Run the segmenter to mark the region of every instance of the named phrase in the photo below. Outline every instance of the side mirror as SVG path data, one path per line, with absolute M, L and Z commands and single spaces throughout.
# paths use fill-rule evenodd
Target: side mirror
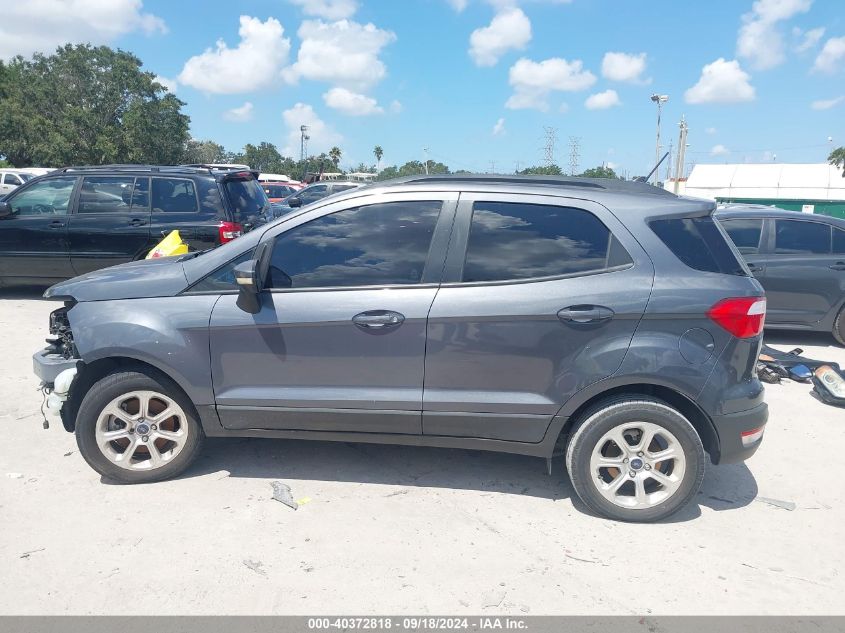
M 9 203 L 4 201 L 0 201 L 0 219 L 8 217 L 12 215 L 13 211 Z
M 237 265 L 234 269 L 234 275 L 239 291 L 239 295 L 236 303 L 239 308 L 251 314 L 255 314 L 260 311 L 259 290 L 259 284 L 257 266 L 257 260 L 251 260 Z
M 302 202 L 301 198 L 297 197 L 292 197 L 294 198 L 289 199 L 287 205 L 293 208 L 301 207 L 302 206 Z

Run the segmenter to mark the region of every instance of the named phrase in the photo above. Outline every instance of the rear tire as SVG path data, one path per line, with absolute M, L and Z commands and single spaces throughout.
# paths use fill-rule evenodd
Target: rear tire
M 595 513 L 611 519 L 629 522 L 652 522 L 666 518 L 690 502 L 698 491 L 704 477 L 706 457 L 700 437 L 690 422 L 677 410 L 658 399 L 631 395 L 605 401 L 590 409 L 580 418 L 567 446 L 566 465 L 573 486 L 580 499 Z
M 80 453 L 92 468 L 105 477 L 121 483 L 148 483 L 172 478 L 184 471 L 199 454 L 205 437 L 192 403 L 177 385 L 166 377 L 142 371 L 126 371 L 109 375 L 96 382 L 84 396 L 77 415 L 75 433 Z
M 845 307 L 843 307 L 838 314 L 833 325 L 832 334 L 835 339 L 840 345 L 845 346 Z

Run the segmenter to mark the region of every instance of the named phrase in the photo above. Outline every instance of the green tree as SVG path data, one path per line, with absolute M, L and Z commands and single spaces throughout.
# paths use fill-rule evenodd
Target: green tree
M 383 149 L 379 144 L 374 147 L 373 153 L 377 161 L 377 171 L 380 167 L 380 163 L 383 156 Z
M 581 177 L 596 178 L 618 179 L 619 178 L 612 168 L 604 166 L 598 166 L 600 167 L 591 168 L 586 170 L 580 175 Z
M 252 144 L 246 144 L 241 155 L 242 160 L 232 161 L 249 165 L 253 169 L 264 172 L 278 173 L 282 168 L 283 158 L 274 144 L 262 141 L 257 146 Z
M 197 140 L 189 138 L 186 143 L 183 155 L 181 161 L 187 164 L 203 164 L 232 162 L 228 160 L 230 155 L 222 145 L 210 140 Z
M 329 151 L 329 156 L 336 169 L 342 156 L 342 151 L 338 146 L 333 146 Z
M 376 166 L 370 165 L 364 164 L 366 163 L 361 162 L 354 169 L 350 170 L 357 173 L 377 173 L 377 169 Z
M 563 173 L 560 167 L 554 163 L 550 165 L 536 166 L 529 167 L 518 172 L 519 175 L 562 175 Z
M 406 163 L 400 167 L 394 166 L 387 167 L 379 173 L 378 180 L 385 180 L 398 177 L 426 174 L 425 165 L 420 161 L 414 160 Z M 442 163 L 430 160 L 428 163 L 428 174 L 450 174 L 449 167 Z
M 828 162 L 832 165 L 836 166 L 843 169 L 843 177 L 845 177 L 845 147 L 839 147 L 831 152 L 828 158 Z
M 153 73 L 141 71 L 142 61 L 130 53 L 103 46 L 73 45 L 68 44 L 49 56 L 35 54 L 30 61 L 18 55 L 7 63 L 0 62 L 0 154 L 19 167 L 35 165 L 56 166 L 71 164 L 138 163 L 172 164 L 182 161 L 188 137 L 189 117 L 180 112 L 184 103 L 155 81 Z

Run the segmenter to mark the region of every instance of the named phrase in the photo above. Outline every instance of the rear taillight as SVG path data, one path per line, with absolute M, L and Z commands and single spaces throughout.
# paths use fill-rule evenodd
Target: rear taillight
M 763 330 L 766 308 L 766 299 L 759 297 L 744 297 L 742 298 L 726 298 L 714 304 L 706 314 L 709 318 L 723 328 L 738 338 L 750 338 L 759 335 Z
M 233 222 L 224 221 L 219 224 L 219 239 L 221 244 L 226 243 L 242 235 L 243 230 L 240 224 Z

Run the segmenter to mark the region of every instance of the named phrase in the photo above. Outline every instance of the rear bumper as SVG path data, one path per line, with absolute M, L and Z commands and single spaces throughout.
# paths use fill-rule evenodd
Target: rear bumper
M 762 432 L 756 439 L 748 440 L 754 436 L 749 436 L 748 432 L 764 428 L 768 418 L 768 408 L 766 403 L 762 403 L 749 410 L 712 417 L 712 421 L 719 437 L 719 451 L 718 455 L 711 454 L 711 460 L 716 464 L 724 464 L 741 462 L 751 457 L 757 450 L 762 442 L 763 436 Z M 744 432 L 746 435 L 745 442 L 743 436 Z
M 33 370 L 37 377 L 43 382 L 49 384 L 54 383 L 56 378 L 62 371 L 75 368 L 80 361 L 79 359 L 65 359 L 62 355 L 51 353 L 49 349 L 44 349 L 33 354 Z

